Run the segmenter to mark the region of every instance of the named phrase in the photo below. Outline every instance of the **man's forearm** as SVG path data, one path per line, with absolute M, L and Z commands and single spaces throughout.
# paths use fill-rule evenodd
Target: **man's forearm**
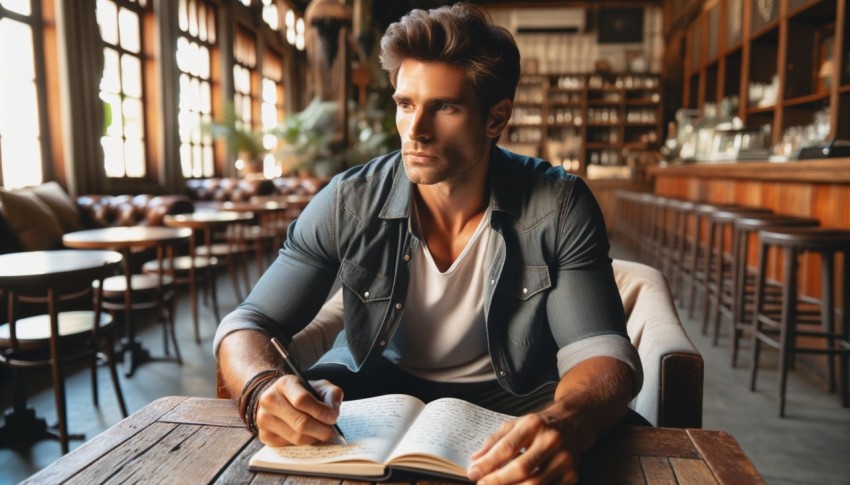
M 627 410 L 632 394 L 632 369 L 626 364 L 611 357 L 594 357 L 580 363 L 563 376 L 555 390 L 555 402 L 543 412 L 555 419 L 564 436 L 576 449 L 583 451 L 592 446 L 601 434 L 619 421 Z
M 257 330 L 240 330 L 228 334 L 221 342 L 218 353 L 218 359 L 222 377 L 230 395 L 235 398 L 239 397 L 246 382 L 263 370 L 280 368 L 280 360 L 273 348 L 267 335 Z

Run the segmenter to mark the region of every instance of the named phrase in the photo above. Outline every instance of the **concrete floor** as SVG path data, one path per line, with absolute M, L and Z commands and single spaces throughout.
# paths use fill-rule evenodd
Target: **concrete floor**
M 773 352 L 767 351 L 760 371 L 758 392 L 748 392 L 748 375 L 749 351 L 743 350 L 738 369 L 730 368 L 727 341 L 722 337 L 718 346 L 712 346 L 708 338 L 700 334 L 698 323 L 687 318 L 681 310 L 686 329 L 705 359 L 704 428 L 728 431 L 734 436 L 769 484 L 850 484 L 850 409 L 842 408 L 836 395 L 827 393 L 824 385 L 802 366 L 791 373 L 785 419 L 778 418 L 776 361 Z M 129 412 L 137 411 L 150 402 L 162 396 L 183 395 L 214 397 L 215 389 L 214 373 L 215 365 L 211 350 L 215 321 L 210 308 L 201 306 L 202 344 L 195 344 L 185 294 L 178 303 L 178 333 L 184 364 L 180 366 L 173 362 L 152 362 L 141 366 L 132 378 L 120 377 Z M 102 368 L 99 375 L 101 404 L 99 409 L 92 407 L 90 376 L 86 370 L 70 371 L 67 379 L 68 411 L 71 433 L 83 433 L 89 439 L 119 421 L 121 417 L 107 372 Z M 16 483 L 61 457 L 59 445 L 53 441 L 42 441 L 24 449 L 0 449 L 0 484 Z M 33 372 L 28 374 L 29 402 L 49 422 L 55 422 L 54 401 L 48 378 Z M 162 355 L 162 335 L 159 326 L 149 324 L 141 330 L 141 340 L 156 355 Z M 227 278 L 223 274 L 219 280 L 219 301 L 223 313 L 237 304 Z M 0 404 L 5 410 L 9 406 L 11 387 L 7 380 L 0 383 Z M 612 254 L 616 257 L 628 257 L 615 246 Z M 71 441 L 72 449 L 81 445 L 83 441 Z

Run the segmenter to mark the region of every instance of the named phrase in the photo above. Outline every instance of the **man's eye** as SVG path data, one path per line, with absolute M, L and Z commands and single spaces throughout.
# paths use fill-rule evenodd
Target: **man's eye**
M 453 107 L 449 105 L 446 104 L 442 104 L 437 106 L 437 110 L 440 111 L 445 111 L 447 112 L 453 110 Z
M 397 105 L 398 109 L 402 110 L 403 111 L 409 111 L 411 108 L 411 104 L 406 102 L 398 102 Z

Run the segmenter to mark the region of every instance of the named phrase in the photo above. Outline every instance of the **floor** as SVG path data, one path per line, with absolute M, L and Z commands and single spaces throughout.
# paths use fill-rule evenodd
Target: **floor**
M 708 338 L 700 334 L 698 323 L 680 312 L 687 331 L 705 359 L 704 428 L 729 431 L 737 440 L 769 484 L 850 484 L 850 409 L 841 407 L 837 396 L 827 393 L 824 385 L 802 366 L 791 374 L 788 394 L 787 417 L 777 418 L 777 382 L 773 352 L 766 352 L 757 392 L 748 392 L 748 351 L 743 351 L 738 369 L 731 369 L 729 362 L 729 352 L 722 338 L 718 346 L 712 346 Z M 154 399 L 169 395 L 215 396 L 214 361 L 211 349 L 215 320 L 209 307 L 201 306 L 202 344 L 193 341 L 191 321 L 184 294 L 178 304 L 178 333 L 184 364 L 180 366 L 173 362 L 152 362 L 141 366 L 131 378 L 120 377 L 129 412 L 135 412 Z M 101 404 L 99 409 L 92 407 L 90 377 L 85 370 L 68 371 L 67 383 L 69 424 L 72 432 L 91 438 L 117 422 L 121 417 L 107 373 L 102 369 L 99 376 Z M 16 483 L 61 457 L 58 442 L 42 441 L 24 449 L 0 449 L 0 484 Z M 53 397 L 48 377 L 28 374 L 29 401 L 39 415 L 55 423 Z M 157 356 L 163 353 L 161 328 L 151 324 L 141 330 L 141 340 Z M 223 313 L 234 307 L 236 300 L 225 274 L 219 278 L 219 302 Z M 11 391 L 10 382 L 0 380 L 0 406 L 8 410 Z M 612 254 L 617 257 L 629 259 L 615 244 Z M 71 441 L 72 450 L 84 441 Z

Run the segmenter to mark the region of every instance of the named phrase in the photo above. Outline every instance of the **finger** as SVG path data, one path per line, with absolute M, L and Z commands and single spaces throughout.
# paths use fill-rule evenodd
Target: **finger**
M 516 420 L 512 420 L 502 424 L 499 429 L 485 440 L 480 449 L 473 453 L 471 457 L 473 461 L 487 453 L 497 441 L 514 427 Z
M 578 479 L 578 463 L 569 452 L 563 450 L 549 459 L 549 461 L 539 468 L 528 483 L 559 484 L 571 485 L 577 483 Z
M 546 469 L 547 465 L 551 460 L 552 456 L 562 451 L 560 435 L 557 431 L 545 429 L 537 433 L 530 445 L 521 453 L 501 467 L 481 479 L 480 483 L 484 484 L 493 483 L 518 483 L 528 480 L 532 477 L 536 478 L 541 469 Z M 541 483 L 550 483 L 545 481 Z
M 310 381 L 310 383 L 313 387 L 323 398 L 324 404 L 334 409 L 338 414 L 343 398 L 343 390 L 339 387 L 327 380 L 323 379 L 322 380 Z
M 493 444 L 486 453 L 474 460 L 469 469 L 468 475 L 471 480 L 477 480 L 497 470 L 519 455 L 522 450 L 531 444 L 534 436 L 541 427 L 542 420 L 536 415 L 529 415 L 518 419 L 513 427 Z
M 324 401 L 317 400 L 301 383 L 297 377 L 290 375 L 285 375 L 278 380 L 276 384 L 282 386 L 282 392 L 286 399 L 294 409 L 309 416 L 314 420 L 319 421 L 327 425 L 331 425 L 335 423 L 338 417 L 338 411 L 335 407 L 326 405 Z M 323 389 L 330 391 L 328 387 L 333 385 L 329 383 Z M 294 424 L 292 420 L 286 419 L 290 426 Z
M 270 441 L 272 435 L 279 436 L 290 443 L 305 444 L 329 440 L 334 434 L 333 428 L 328 424 L 317 419 L 294 403 L 292 394 L 299 396 L 303 391 L 312 402 L 314 406 L 322 409 L 326 412 L 335 414 L 335 412 L 318 402 L 295 380 L 295 384 L 285 375 L 264 391 L 259 400 L 255 421 L 259 429 L 268 433 Z

